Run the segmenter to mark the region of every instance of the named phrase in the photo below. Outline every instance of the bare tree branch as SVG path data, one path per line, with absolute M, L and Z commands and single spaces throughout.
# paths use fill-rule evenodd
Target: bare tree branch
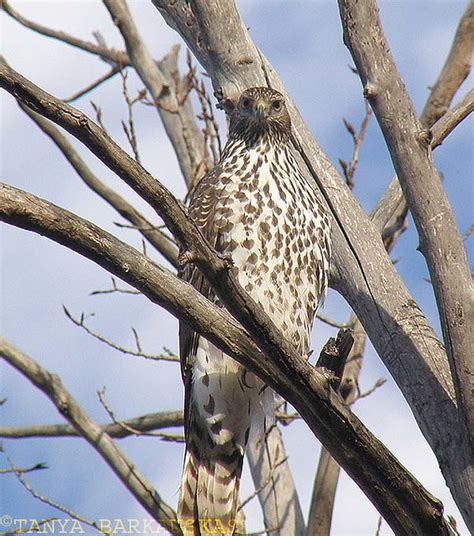
M 289 467 L 288 460 L 280 429 L 275 424 L 265 435 L 261 445 L 251 441 L 246 451 L 255 488 L 262 510 L 267 534 L 273 534 L 277 536 L 304 536 L 306 532 L 304 519 L 295 484 Z
M 159 65 L 154 61 L 139 33 L 125 0 L 103 0 L 115 24 L 121 33 L 131 60 L 140 78 L 150 93 L 157 108 L 167 134 L 174 148 L 182 172 L 188 186 L 196 180 L 197 174 L 201 174 L 209 169 L 209 165 L 200 165 L 206 158 L 205 145 L 202 133 L 198 127 L 190 100 L 180 103 L 176 88 L 175 80 L 178 75 L 177 58 L 178 47 L 175 47 Z M 172 113 L 168 109 L 177 111 Z
M 421 123 L 427 127 L 431 127 L 446 113 L 455 94 L 470 72 L 472 61 L 472 51 L 474 44 L 474 2 L 469 0 L 467 6 L 458 26 L 450 51 L 443 68 L 436 82 L 433 87 L 420 119 Z
M 53 30 L 44 26 L 29 20 L 24 17 L 13 8 L 7 0 L 1 0 L 0 7 L 11 17 L 24 26 L 36 32 L 51 38 L 61 41 L 70 45 L 98 56 L 103 59 L 123 67 L 131 65 L 131 61 L 125 52 L 112 49 L 86 41 L 77 38 L 66 33 L 67 32 Z
M 371 214 L 371 218 L 375 226 L 382 233 L 391 219 L 392 223 L 397 217 L 405 211 L 406 202 L 397 177 L 395 175 L 383 195 L 374 208 Z M 474 111 L 474 90 L 470 90 L 463 99 L 443 116 L 437 122 L 432 128 L 433 138 L 431 142 L 432 149 L 438 147 L 454 129 L 460 123 Z
M 166 528 L 176 534 L 181 534 L 174 512 L 161 498 L 153 487 L 119 449 L 107 434 L 93 421 L 84 412 L 62 384 L 59 376 L 51 373 L 4 339 L 0 337 L 0 355 L 13 367 L 24 376 L 48 397 L 60 413 L 87 441 L 100 455 L 115 473 L 130 492 L 152 517 Z
M 433 126 L 432 130 L 433 138 L 431 144 L 432 150 L 440 145 L 441 145 L 444 140 L 456 127 L 460 123 L 474 111 L 474 89 L 471 89 L 459 103 L 450 110 Z
M 340 467 L 326 449 L 322 446 L 313 488 L 308 519 L 307 534 L 314 536 L 328 536 L 330 532 L 335 497 L 340 471 Z M 348 350 L 349 352 L 342 361 L 345 365 L 340 385 L 338 386 L 339 392 L 347 405 L 351 404 L 356 398 L 358 391 L 358 379 L 364 351 L 366 335 L 360 322 L 352 312 L 348 324 L 352 324 L 351 337 L 352 344 Z
M 95 332 L 86 325 L 84 316 L 83 314 L 79 320 L 75 318 L 63 304 L 64 312 L 68 319 L 75 325 L 84 330 L 87 334 L 114 349 L 124 354 L 136 357 L 141 357 L 147 359 L 158 361 L 179 362 L 179 358 L 175 355 L 166 353 L 162 354 L 150 354 L 142 351 L 139 347 L 135 350 L 121 346 L 108 339 L 102 335 Z
M 68 515 L 70 518 L 78 520 L 79 522 L 89 526 L 101 533 L 106 534 L 108 533 L 101 528 L 99 523 L 90 520 L 78 514 L 69 508 L 50 498 L 36 491 L 23 476 L 26 471 L 20 470 L 14 466 L 11 461 L 11 469 L 15 474 L 18 480 L 27 491 L 35 498 L 53 508 Z
M 258 376 L 294 406 L 318 438 L 363 490 L 395 531 L 449 535 L 451 530 L 443 518 L 441 503 L 429 494 L 413 476 L 401 466 L 394 456 L 370 433 L 330 387 L 329 381 L 305 360 L 293 352 L 276 354 L 270 351 L 271 359 L 257 347 L 253 339 L 225 310 L 212 304 L 192 287 L 135 250 L 89 222 L 32 195 L 2 184 L 0 188 L 0 219 L 9 223 L 44 235 L 92 260 L 127 283 L 142 291 L 150 300 L 162 306 Z M 40 389 L 45 390 L 92 445 L 96 448 L 106 447 L 116 454 L 116 447 L 96 423 L 92 423 L 64 398 L 64 393 L 36 364 L 33 369 L 20 365 L 22 361 L 17 365 Z M 140 489 L 144 492 L 142 480 L 132 479 L 137 487 L 132 490 L 144 506 L 155 511 L 160 505 L 150 501 L 150 495 L 140 496 Z M 132 469 L 121 459 L 120 463 L 112 457 L 109 462 L 119 475 Z M 11 363 L 13 358 L 7 347 L 2 350 Z M 363 466 L 358 462 L 364 460 Z
M 144 435 L 151 437 L 156 437 L 166 441 L 184 443 L 184 435 L 169 434 L 165 433 L 150 431 L 143 431 L 133 427 L 124 421 L 117 418 L 114 412 L 105 398 L 105 387 L 97 392 L 100 402 L 114 423 L 122 428 L 131 435 L 139 436 Z
M 36 425 L 20 427 L 0 427 L 0 438 L 19 439 L 34 437 L 82 437 L 78 431 L 72 425 L 62 424 L 54 424 L 50 425 Z M 171 427 L 183 426 L 183 411 L 175 411 L 173 412 L 166 412 L 152 413 L 137 417 L 120 421 L 128 427 L 143 433 Z M 111 437 L 120 439 L 132 435 L 127 429 L 120 425 L 113 423 L 99 425 L 101 430 Z
M 114 65 L 109 71 L 88 85 L 67 98 L 63 99 L 65 102 L 69 103 L 74 101 L 97 88 L 100 85 L 111 78 L 116 74 L 120 72 L 120 67 Z
M 474 289 L 469 272 L 465 250 L 440 179 L 432 162 L 430 152 L 431 135 L 421 127 L 392 57 L 385 39 L 374 0 L 357 5 L 351 0 L 340 0 L 339 4 L 344 33 L 344 41 L 351 53 L 364 87 L 364 94 L 371 104 L 381 128 L 403 191 L 414 220 L 420 240 L 419 248 L 426 259 L 437 303 L 458 404 L 458 409 L 463 416 L 469 434 L 474 434 L 474 399 L 472 395 L 472 384 L 474 377 L 471 352 L 474 345 L 474 334 L 470 328 L 470 322 L 474 313 Z M 474 435 L 471 440 L 474 447 Z
M 473 10 L 473 1 L 469 0 L 468 5 L 460 20 L 454 40 L 444 66 L 431 92 L 419 120 L 425 128 L 432 128 L 436 122 L 442 121 L 444 117 L 440 115 L 441 111 L 447 108 L 470 70 L 471 64 L 472 40 Z M 404 202 L 403 194 L 397 177 L 395 176 L 374 209 L 373 214 L 378 214 L 378 226 L 381 230 L 391 217 L 390 207 L 396 207 L 400 202 Z M 433 143 L 437 132 L 433 131 Z
M 23 104 L 19 106 L 58 147 L 86 185 L 90 188 L 109 204 L 123 217 L 134 225 L 139 231 L 173 266 L 177 265 L 178 250 L 172 241 L 167 238 L 165 234 L 155 227 L 136 209 L 126 200 L 112 189 L 105 185 L 90 169 L 75 150 L 63 134 L 49 121 Z
M 1 468 L 0 471 L 0 475 L 3 474 L 14 473 L 19 474 L 23 474 L 36 471 L 39 470 L 48 469 L 48 466 L 44 463 L 39 463 L 35 465 L 30 467 L 19 467 L 14 465 L 10 465 L 12 466 L 8 468 Z
M 380 239 L 380 231 L 372 225 L 326 156 L 315 142 L 298 112 L 287 98 L 296 137 L 311 173 L 324 193 L 335 220 L 333 235 L 333 274 L 331 285 L 343 295 L 361 320 L 375 347 L 403 393 L 412 410 L 423 433 L 439 460 L 449 486 L 464 516 L 471 509 L 472 469 L 471 447 L 466 441 L 466 435 L 455 405 L 454 390 L 446 355 L 436 336 L 396 273 Z M 267 84 L 285 93 L 283 86 L 272 67 L 252 42 L 245 26 L 232 0 L 195 0 L 191 3 L 183 1 L 152 0 L 169 25 L 178 31 L 209 75 L 222 106 L 230 105 L 245 88 Z M 448 428 L 451 432 L 450 437 L 445 434 Z

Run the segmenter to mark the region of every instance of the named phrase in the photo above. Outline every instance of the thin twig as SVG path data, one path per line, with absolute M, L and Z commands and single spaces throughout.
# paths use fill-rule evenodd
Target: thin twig
M 19 474 L 23 474 L 39 470 L 48 469 L 49 467 L 44 463 L 39 463 L 31 467 L 24 468 L 15 466 L 11 466 L 10 468 L 6 468 L 0 469 L 0 474 L 15 473 Z
M 108 403 L 105 398 L 105 392 L 106 388 L 104 386 L 102 389 L 97 391 L 98 396 L 101 403 L 104 408 L 114 423 L 121 427 L 131 435 L 157 437 L 163 440 L 171 442 L 184 443 L 184 435 L 169 434 L 158 432 L 148 432 L 139 430 L 130 426 L 124 421 L 118 419 Z
M 79 320 L 73 317 L 67 308 L 63 304 L 63 309 L 68 319 L 72 321 L 77 326 L 83 329 L 87 333 L 96 339 L 106 344 L 112 348 L 124 354 L 147 359 L 160 361 L 179 362 L 179 357 L 168 352 L 164 354 L 150 354 L 140 351 L 131 350 L 121 346 L 95 332 L 85 325 L 86 316 L 82 314 Z
M 382 520 L 383 520 L 382 516 L 379 516 L 378 522 L 377 524 L 375 536 L 379 536 L 382 524 Z
M 262 484 L 256 489 L 243 501 L 241 503 L 238 509 L 238 511 L 242 510 L 245 506 L 267 487 L 272 481 L 275 473 L 278 467 L 279 467 L 288 460 L 288 455 L 275 464 L 271 470 L 269 474 Z
M 141 292 L 135 289 L 127 289 L 118 287 L 117 283 L 115 278 L 111 276 L 112 285 L 112 289 L 99 290 L 95 290 L 90 293 L 91 296 L 107 294 L 118 293 L 136 295 L 141 295 Z
M 33 497 L 57 510 L 66 514 L 70 517 L 95 529 L 99 532 L 104 534 L 108 534 L 106 531 L 102 530 L 97 522 L 89 520 L 73 511 L 65 506 L 39 493 L 33 489 L 23 476 L 23 472 L 13 471 L 19 481 L 23 486 Z M 12 470 L 16 469 L 13 463 L 9 458 L 8 460 Z
M 465 241 L 471 236 L 474 231 L 474 224 L 471 224 L 465 232 L 462 237 L 463 239 L 463 241 Z
M 374 392 L 379 388 L 385 384 L 387 380 L 383 378 L 378 378 L 375 382 L 373 386 L 366 391 L 359 393 L 353 403 L 361 399 L 371 395 Z
M 63 99 L 64 102 L 69 103 L 73 102 L 83 96 L 92 91 L 106 81 L 112 78 L 116 74 L 121 71 L 119 66 L 113 66 L 109 71 L 88 85 L 84 88 L 78 91 L 71 96 L 67 98 Z
M 349 164 L 340 158 L 339 162 L 342 168 L 348 187 L 352 190 L 354 186 L 353 178 L 358 163 L 360 150 L 366 131 L 368 123 L 372 114 L 372 110 L 367 102 L 365 102 L 365 114 L 357 135 L 351 123 L 345 119 L 342 120 L 353 141 L 353 152 L 351 160 Z
M 348 322 L 338 322 L 331 319 L 325 316 L 320 313 L 316 313 L 316 318 L 322 322 L 332 327 L 339 329 L 349 329 L 353 326 Z
M 128 113 L 127 124 L 122 120 L 122 126 L 137 162 L 141 163 L 138 147 L 133 114 L 133 106 L 144 98 L 146 94 L 146 90 L 141 90 L 135 99 L 131 99 L 128 93 L 127 79 L 128 75 L 127 71 L 123 70 L 120 72 L 122 80 L 122 93 L 126 103 Z

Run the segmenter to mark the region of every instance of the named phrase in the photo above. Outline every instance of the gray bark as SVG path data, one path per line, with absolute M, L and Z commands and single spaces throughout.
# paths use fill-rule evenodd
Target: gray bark
M 296 142 L 308 167 L 308 174 L 314 178 L 331 210 L 335 221 L 333 237 L 334 249 L 331 285 L 343 295 L 362 322 L 375 348 L 403 393 L 413 412 L 422 432 L 439 460 L 449 487 L 466 520 L 471 516 L 473 473 L 470 445 L 457 409 L 454 388 L 445 352 L 431 327 L 400 279 L 386 253 L 378 231 L 371 223 L 326 156 L 315 142 L 295 107 L 289 101 Z M 248 86 L 269 85 L 285 93 L 281 82 L 268 62 L 252 42 L 234 3 L 229 0 L 218 0 L 211 2 L 197 0 L 191 4 L 182 0 L 174 1 L 152 0 L 169 24 L 179 32 L 212 79 L 214 88 L 224 105 L 233 100 Z

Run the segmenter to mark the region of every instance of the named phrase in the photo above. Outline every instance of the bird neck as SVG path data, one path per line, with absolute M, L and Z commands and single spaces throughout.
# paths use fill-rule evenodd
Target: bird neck
M 243 132 L 238 133 L 230 131 L 228 140 L 224 148 L 222 156 L 224 158 L 228 155 L 240 149 L 261 152 L 267 152 L 271 149 L 282 151 L 287 148 L 289 141 L 289 136 L 280 131 L 272 132 L 269 128 L 261 131 Z

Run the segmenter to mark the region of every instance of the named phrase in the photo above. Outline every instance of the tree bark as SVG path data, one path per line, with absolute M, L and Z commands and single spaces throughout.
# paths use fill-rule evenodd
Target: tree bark
M 308 174 L 314 178 L 329 206 L 335 221 L 333 236 L 333 274 L 330 284 L 343 295 L 362 322 L 375 348 L 400 388 L 412 410 L 423 434 L 438 458 L 449 487 L 464 516 L 468 516 L 472 505 L 473 471 L 470 446 L 457 410 L 454 389 L 445 352 L 427 321 L 401 281 L 385 251 L 379 232 L 371 223 L 328 159 L 315 142 L 296 109 L 288 98 L 288 104 L 294 127 L 294 135 L 308 169 Z M 178 31 L 211 78 L 216 94 L 224 105 L 235 100 L 244 89 L 254 86 L 269 85 L 285 93 L 282 83 L 264 56 L 253 44 L 232 0 L 195 0 L 192 4 L 182 0 L 152 0 L 169 25 Z
M 92 260 L 127 283 L 138 289 L 153 302 L 159 304 L 258 376 L 295 407 L 321 442 L 331 453 L 336 460 L 359 485 L 397 534 L 452 534 L 452 530 L 443 517 L 443 505 L 428 493 L 422 486 L 364 426 L 330 387 L 330 381 L 296 353 L 269 356 L 262 352 L 249 335 L 225 310 L 214 305 L 189 285 L 132 248 L 89 222 L 35 196 L 3 184 L 0 188 L 0 219 L 9 223 L 44 235 Z
M 306 535 L 306 529 L 303 514 L 294 481 L 287 461 L 281 462 L 287 457 L 279 426 L 275 425 L 265 437 L 261 445 L 251 444 L 247 447 L 247 455 L 254 484 L 256 491 L 263 487 L 258 496 L 263 513 L 265 529 L 269 529 L 268 536 L 302 536 Z
M 339 0 L 345 43 L 352 55 L 364 88 L 364 94 L 369 101 L 375 113 L 391 155 L 392 161 L 417 229 L 420 240 L 419 248 L 426 260 L 440 315 L 441 323 L 457 399 L 458 410 L 465 421 L 467 433 L 471 435 L 471 446 L 474 447 L 474 398 L 472 394 L 474 379 L 472 352 L 474 345 L 474 333 L 471 328 L 474 317 L 474 291 L 463 242 L 457 227 L 440 179 L 431 159 L 431 133 L 424 130 L 416 117 L 415 111 L 398 72 L 383 32 L 375 0 L 358 3 L 351 0 Z
M 64 387 L 57 375 L 51 373 L 0 336 L 0 356 L 27 378 L 51 400 L 61 414 L 87 441 L 100 455 L 126 487 L 150 515 L 173 534 L 182 534 L 176 519 L 176 514 L 161 498 L 154 488 L 118 448 L 108 435 L 93 421 L 88 416 Z

